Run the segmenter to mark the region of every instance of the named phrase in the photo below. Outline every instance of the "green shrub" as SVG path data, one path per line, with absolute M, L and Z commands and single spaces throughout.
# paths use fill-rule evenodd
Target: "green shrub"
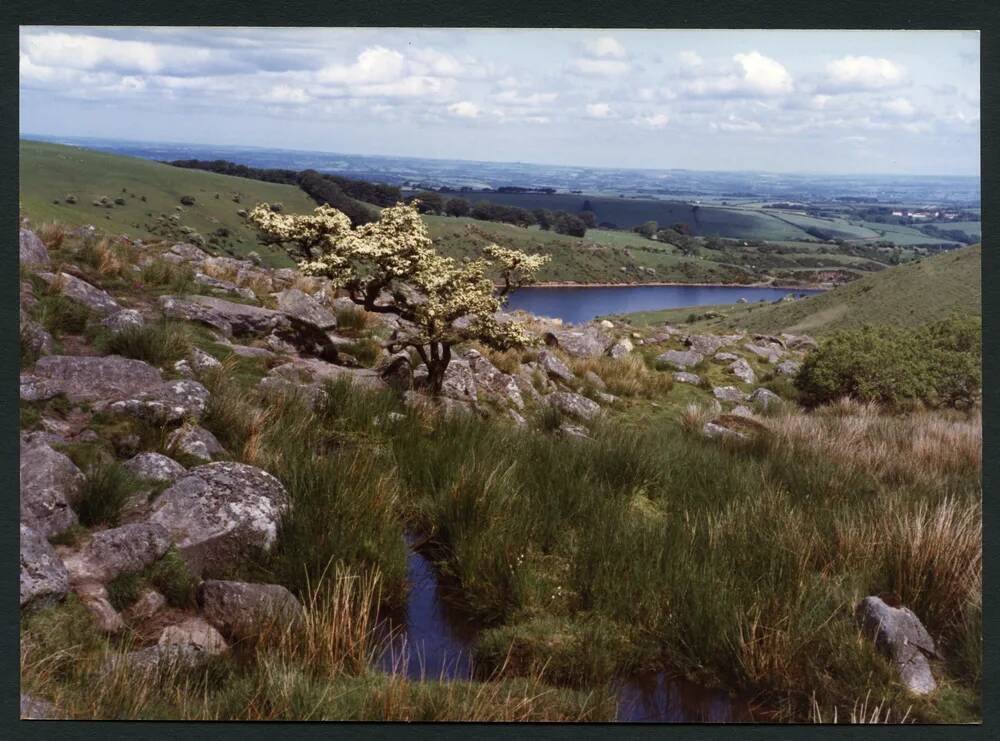
M 89 470 L 77 509 L 77 513 L 82 524 L 91 527 L 103 524 L 112 527 L 119 525 L 121 512 L 130 495 L 137 490 L 139 483 L 127 470 L 117 463 L 98 463 Z
M 896 406 L 916 402 L 934 406 L 968 406 L 978 396 L 981 386 L 981 320 L 977 317 L 953 317 L 913 329 L 885 326 L 841 331 L 826 340 L 820 348 L 807 357 L 795 382 L 805 404 L 816 405 L 844 397 Z
M 172 548 L 158 561 L 146 570 L 143 577 L 164 596 L 170 605 L 179 608 L 190 608 L 195 606 L 198 583 L 198 579 L 190 572 L 184 559 L 176 548 Z
M 185 195 L 180 198 L 180 204 L 187 206 L 191 206 L 195 204 L 195 198 L 189 195 Z
M 159 323 L 128 328 L 102 337 L 98 344 L 106 354 L 115 354 L 144 361 L 154 365 L 160 365 L 186 358 L 191 351 L 192 343 L 185 325 L 164 321 Z

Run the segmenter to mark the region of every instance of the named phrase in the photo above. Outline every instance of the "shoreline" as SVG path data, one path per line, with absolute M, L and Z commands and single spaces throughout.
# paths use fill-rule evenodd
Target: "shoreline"
M 616 283 L 600 282 L 588 283 L 569 281 L 547 281 L 533 283 L 517 289 L 518 291 L 529 290 L 533 288 L 626 288 L 647 286 L 652 287 L 684 287 L 729 288 L 770 288 L 791 291 L 805 290 L 810 291 L 827 291 L 833 288 L 828 286 L 795 286 L 767 283 L 737 284 L 733 283 L 660 282 L 626 282 Z

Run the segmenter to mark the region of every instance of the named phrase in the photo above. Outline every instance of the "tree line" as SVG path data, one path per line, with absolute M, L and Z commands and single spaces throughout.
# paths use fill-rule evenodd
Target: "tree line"
M 538 226 L 542 230 L 583 238 L 588 228 L 598 227 L 596 216 L 592 210 L 584 210 L 574 214 L 565 211 L 544 209 L 529 209 L 493 202 L 486 200 L 470 203 L 467 199 L 458 197 L 446 198 L 436 191 L 422 191 L 406 198 L 407 203 L 419 202 L 417 208 L 421 213 L 443 215 L 458 217 L 467 216 L 479 220 L 504 223 L 522 227 Z

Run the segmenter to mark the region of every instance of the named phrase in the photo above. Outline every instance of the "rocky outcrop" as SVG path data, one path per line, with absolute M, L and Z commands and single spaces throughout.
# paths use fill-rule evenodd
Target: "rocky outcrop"
M 501 371 L 488 359 L 476 350 L 472 349 L 465 352 L 464 357 L 469 366 L 478 392 L 505 405 L 511 406 L 519 410 L 524 408 L 524 401 L 514 376 Z
M 22 438 L 20 449 L 20 520 L 35 530 L 43 537 L 50 537 L 60 533 L 77 523 L 77 517 L 71 505 L 79 497 L 85 482 L 85 476 L 68 457 L 35 438 Z
M 57 275 L 52 273 L 39 273 L 38 276 L 57 289 L 65 296 L 85 306 L 92 311 L 103 316 L 109 316 L 121 310 L 119 304 L 106 292 L 93 286 L 85 281 L 67 273 L 63 272 Z
M 55 352 L 55 341 L 51 334 L 40 324 L 22 314 L 19 325 L 20 344 L 36 355 L 49 355 Z
M 689 335 L 686 339 L 686 343 L 693 350 L 703 356 L 713 355 L 726 343 L 720 336 L 709 334 L 703 334 L 701 335 Z
M 550 406 L 574 418 L 586 421 L 595 418 L 600 412 L 600 406 L 595 402 L 579 394 L 568 392 L 556 391 L 544 397 L 545 402 Z
M 751 384 L 756 382 L 756 375 L 752 368 L 746 360 L 741 358 L 731 363 L 727 368 L 730 373 L 735 376 L 741 381 L 745 383 Z
M 362 387 L 375 390 L 384 389 L 386 385 L 376 370 L 360 368 L 349 368 L 332 364 L 319 359 L 311 358 L 297 358 L 270 370 L 269 375 L 275 377 L 298 384 L 323 383 L 327 381 L 345 380 Z
M 657 357 L 656 360 L 661 363 L 671 366 L 680 370 L 685 370 L 700 363 L 704 359 L 704 355 L 694 350 L 683 351 L 673 350 L 668 350 Z
M 202 613 L 217 629 L 232 640 L 242 640 L 254 637 L 275 626 L 285 627 L 294 622 L 301 615 L 302 607 L 298 600 L 283 586 L 272 584 L 259 584 L 231 581 L 207 580 L 199 588 L 198 599 Z
M 906 607 L 893 608 L 876 596 L 867 596 L 857 607 L 856 616 L 865 634 L 874 640 L 877 647 L 890 658 L 898 672 L 902 683 L 912 692 L 919 695 L 929 694 L 937 687 L 927 657 L 939 657 L 934 642 L 915 614 Z
M 141 327 L 145 324 L 143 317 L 138 311 L 131 309 L 122 309 L 107 316 L 101 323 L 105 327 L 109 329 L 112 334 Z
M 173 423 L 188 419 L 200 420 L 206 411 L 210 394 L 201 383 L 188 379 L 164 383 L 149 391 L 138 394 L 134 397 L 113 402 L 109 406 L 111 411 L 135 416 L 156 423 Z
M 608 350 L 608 355 L 614 359 L 619 359 L 624 357 L 631 353 L 634 349 L 634 345 L 629 338 L 623 337 L 614 342 Z
M 228 646 L 224 638 L 211 624 L 201 617 L 189 617 L 179 623 L 167 626 L 161 633 L 157 643 L 158 648 L 166 648 L 205 654 L 210 656 L 221 654 L 227 650 Z
M 337 328 L 337 320 L 335 315 L 311 296 L 300 290 L 293 288 L 278 293 L 276 297 L 278 309 L 289 317 L 292 321 L 304 324 L 323 332 Z
M 749 401 L 765 411 L 775 406 L 779 406 L 782 402 L 781 398 L 776 394 L 768 389 L 764 388 L 757 388 L 750 394 Z
M 720 401 L 736 403 L 740 403 L 746 401 L 749 396 L 734 386 L 725 386 L 723 387 L 713 387 L 712 391 L 714 397 Z
M 574 380 L 575 376 L 568 366 L 554 353 L 548 350 L 543 349 L 538 352 L 537 361 L 542 370 L 552 379 L 566 382 L 570 382 Z
M 771 342 L 763 341 L 759 344 L 748 342 L 743 345 L 744 348 L 769 363 L 774 364 L 785 354 L 784 348 L 776 342 Z
M 775 372 L 781 375 L 791 377 L 797 376 L 802 366 L 802 364 L 798 361 L 789 359 L 781 362 L 775 368 Z
M 42 534 L 21 522 L 20 527 L 20 607 L 40 608 L 49 606 L 63 599 L 69 591 L 69 575 L 60 557 Z
M 19 229 L 19 262 L 23 265 L 35 265 L 40 266 L 49 264 L 49 254 L 42 240 L 32 231 L 25 229 Z
M 229 568 L 254 551 L 268 551 L 274 543 L 282 517 L 289 505 L 288 495 L 281 483 L 267 472 L 249 465 L 230 462 L 216 462 L 192 469 L 153 501 L 150 521 L 167 528 L 192 571 L 196 573 Z

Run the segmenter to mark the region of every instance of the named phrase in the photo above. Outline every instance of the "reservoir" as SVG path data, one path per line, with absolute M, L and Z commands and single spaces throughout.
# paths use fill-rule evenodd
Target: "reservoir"
M 760 301 L 772 302 L 791 294 L 796 296 L 820 293 L 819 289 L 788 289 L 770 287 L 630 285 L 631 286 L 528 287 L 517 290 L 509 298 L 506 308 L 524 310 L 536 315 L 557 318 L 569 323 L 584 323 L 599 316 L 695 306 L 736 303 L 742 298 L 752 303 Z

